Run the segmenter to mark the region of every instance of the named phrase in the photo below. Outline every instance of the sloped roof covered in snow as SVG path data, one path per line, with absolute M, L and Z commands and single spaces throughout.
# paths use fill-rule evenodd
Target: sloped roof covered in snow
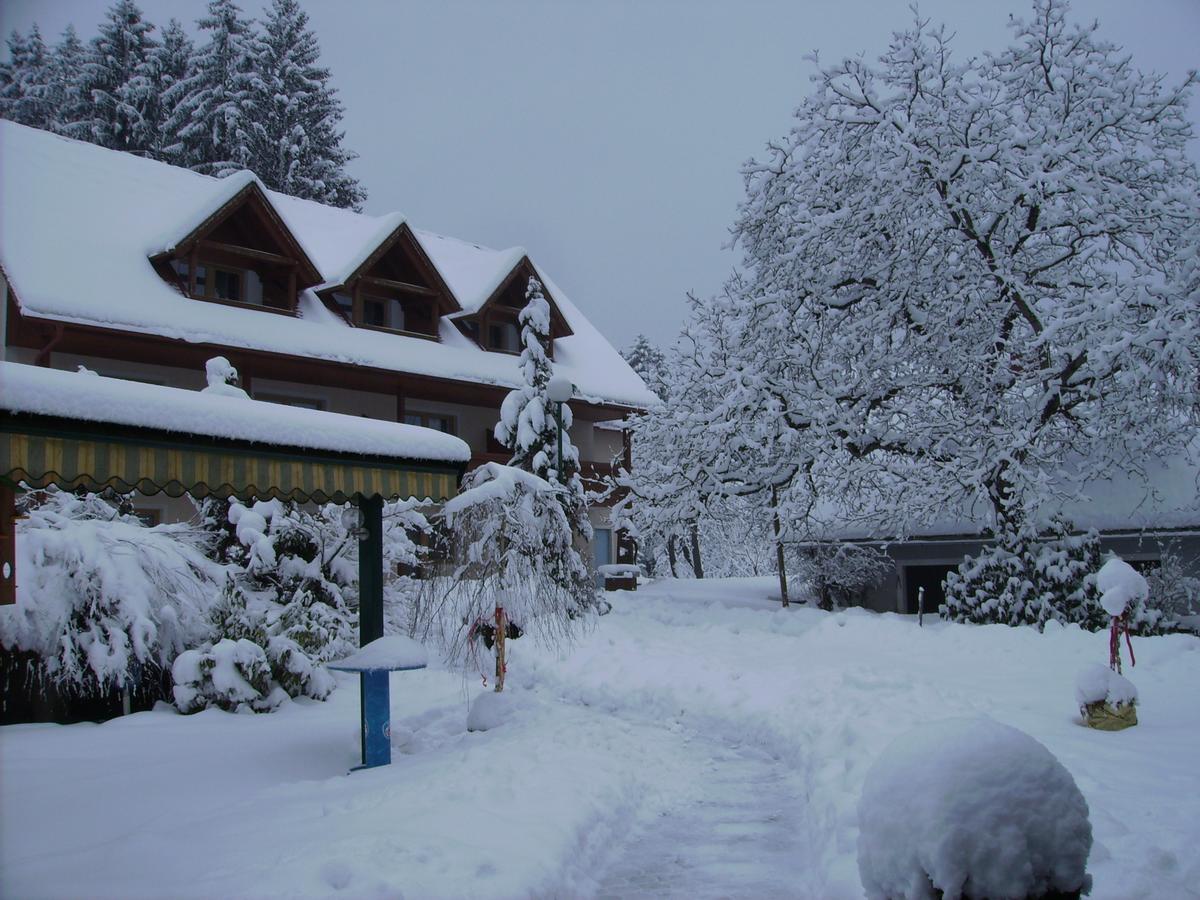
M 0 262 L 24 314 L 69 323 L 76 323 L 188 341 L 285 354 L 418 375 L 508 387 L 517 386 L 519 374 L 512 355 L 483 350 L 443 317 L 439 341 L 352 327 L 325 307 L 312 290 L 301 292 L 296 317 L 264 315 L 261 310 L 202 302 L 184 296 L 160 279 L 149 260 L 192 232 L 226 201 L 257 179 L 248 172 L 218 179 L 6 122 L 0 123 Z M 268 201 L 319 271 L 325 285 L 336 285 L 355 270 L 404 220 L 399 214 L 374 217 L 264 191 Z M 655 398 L 614 348 L 548 278 L 546 285 L 573 334 L 555 341 L 555 369 L 576 384 L 580 398 L 592 402 L 644 408 Z M 500 251 L 422 231 L 413 232 L 465 314 L 476 311 L 526 254 L 519 248 Z
M 87 372 L 73 372 L 0 361 L 0 411 L 22 413 L 288 447 L 435 462 L 464 463 L 470 459 L 470 447 L 461 439 L 432 429 L 362 417 L 296 407 L 245 398 L 110 378 Z

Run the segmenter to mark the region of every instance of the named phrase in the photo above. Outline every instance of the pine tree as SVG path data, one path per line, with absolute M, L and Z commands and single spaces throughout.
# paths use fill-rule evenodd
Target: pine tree
M 193 44 L 178 20 L 172 18 L 162 33 L 160 46 L 156 47 L 152 55 L 152 68 L 155 87 L 155 104 L 151 118 L 154 124 L 153 157 L 161 159 L 165 157 L 165 148 L 175 142 L 175 136 L 167 130 L 167 124 L 176 108 L 186 96 L 185 83 L 191 71 L 195 49 Z
M 547 390 L 553 371 L 547 352 L 550 340 L 550 307 L 539 281 L 531 277 L 527 286 L 526 305 L 518 315 L 522 351 L 518 362 L 524 385 L 507 394 L 501 406 L 501 419 L 494 428 L 495 438 L 514 452 L 509 465 L 528 471 L 552 483 L 565 485 L 564 502 L 577 531 L 587 539 L 591 539 L 591 527 L 587 519 L 585 494 L 579 472 L 579 455 L 568 434 L 572 421 L 571 409 L 564 403 L 562 407 L 562 459 L 558 456 L 559 426 L 554 403 L 548 399 Z
M 252 103 L 256 114 L 253 122 L 249 166 L 269 187 L 283 193 L 341 207 L 359 209 L 366 195 L 355 180 L 343 168 L 355 156 L 340 147 L 344 134 L 336 128 L 343 117 L 343 107 L 329 83 L 330 71 L 318 65 L 320 51 L 316 35 L 308 27 L 308 17 L 296 0 L 272 0 L 256 48 L 257 79 L 252 92 Z
M 211 0 L 207 16 L 198 20 L 199 29 L 211 35 L 208 41 L 197 53 L 195 66 L 181 86 L 183 97 L 166 119 L 165 130 L 176 139 L 163 150 L 170 161 L 203 173 L 221 176 L 247 167 L 251 159 L 250 142 L 251 124 L 259 116 L 252 103 L 258 77 L 254 70 L 257 53 L 256 42 L 249 23 L 241 17 L 239 7 L 231 0 Z
M 38 27 L 35 23 L 26 37 L 14 30 L 8 41 L 11 59 L 0 72 L 0 117 L 38 128 L 46 128 L 51 116 L 50 89 L 52 74 L 51 61 Z
M 95 38 L 90 42 L 81 72 L 80 89 L 82 96 L 91 102 L 90 114 L 70 127 L 70 134 L 108 148 L 145 154 L 153 147 L 155 124 L 152 119 L 156 93 L 151 56 L 158 44 L 151 36 L 155 26 L 143 20 L 142 12 L 133 0 L 117 0 Z
M 86 58 L 86 49 L 78 37 L 73 25 L 68 25 L 64 30 L 60 42 L 55 46 L 51 59 L 50 100 L 50 114 L 49 129 L 61 134 L 68 134 L 74 124 L 82 121 L 89 116 L 91 109 L 90 97 L 85 97 L 82 91 L 83 68 Z

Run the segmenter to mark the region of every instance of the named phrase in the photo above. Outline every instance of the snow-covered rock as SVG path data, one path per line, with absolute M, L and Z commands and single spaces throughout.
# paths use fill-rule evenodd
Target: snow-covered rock
M 1087 804 L 1070 773 L 1043 744 L 1015 728 L 982 717 L 943 720 L 922 725 L 897 739 L 884 752 L 867 775 L 859 805 L 858 865 L 864 888 L 869 898 L 932 898 L 939 889 L 945 897 L 1034 897 L 1050 891 L 1070 892 L 1091 887 L 1086 865 L 1093 840 Z
M 467 722 L 468 731 L 473 732 L 489 731 L 508 721 L 512 716 L 516 703 L 512 692 L 485 691 L 479 694 L 471 704 Z

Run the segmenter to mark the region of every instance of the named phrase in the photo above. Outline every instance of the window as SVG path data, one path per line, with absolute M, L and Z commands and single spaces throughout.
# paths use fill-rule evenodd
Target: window
M 132 515 L 139 519 L 147 527 L 154 527 L 162 523 L 163 515 L 163 511 L 159 509 L 147 507 L 139 507 L 135 506 L 132 511 Z
M 405 412 L 403 419 L 404 423 L 428 428 L 452 435 L 457 434 L 456 421 L 454 416 L 433 413 Z
M 510 352 L 520 352 L 520 334 L 516 324 L 509 322 L 490 323 L 488 327 L 489 348 Z
M 405 330 L 405 313 L 402 302 L 397 299 L 366 296 L 363 299 L 363 324 L 374 327 L 387 328 L 394 330 Z
M 245 298 L 244 281 L 245 273 L 241 270 L 207 264 L 197 264 L 194 274 L 194 288 L 193 297 L 210 298 L 239 302 Z M 186 260 L 177 259 L 171 261 L 172 268 L 186 285 L 189 277 L 188 264 Z
M 252 397 L 256 400 L 302 408 L 321 410 L 325 409 L 324 401 L 314 398 L 264 392 L 254 392 Z

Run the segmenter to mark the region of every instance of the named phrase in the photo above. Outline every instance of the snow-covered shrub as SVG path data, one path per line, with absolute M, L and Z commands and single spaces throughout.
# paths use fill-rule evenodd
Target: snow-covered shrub
M 1066 768 L 1038 741 L 1018 730 L 986 718 L 946 720 L 923 725 L 894 741 L 881 755 L 866 777 L 859 807 L 858 865 L 863 885 L 869 898 L 1023 898 L 1075 896 L 1091 889 L 1086 864 L 1093 840 L 1086 801 Z
M 249 505 L 233 499 L 199 503 L 200 517 L 210 535 L 214 553 L 230 567 L 231 574 L 211 614 L 213 633 L 218 642 L 212 649 L 198 648 L 203 660 L 228 641 L 242 648 L 240 660 L 250 660 L 250 646 L 256 647 L 271 682 L 264 691 L 247 673 L 243 679 L 265 698 L 253 701 L 237 699 L 257 711 L 274 709 L 279 703 L 265 701 L 279 688 L 288 696 L 328 697 L 335 682 L 321 664 L 351 653 L 357 645 L 357 564 L 349 558 L 357 543 L 341 524 L 341 508 L 332 505 L 310 512 L 293 503 L 266 500 Z M 185 712 L 216 705 L 227 708 L 232 701 L 217 689 L 192 687 L 182 693 L 186 702 L 176 704 Z M 181 671 L 193 674 L 190 661 Z
M 207 644 L 200 648 L 186 651 L 176 658 L 172 667 L 174 701 L 180 712 L 187 714 L 214 707 L 233 712 L 244 708 L 257 712 L 274 710 L 287 696 L 273 679 L 271 667 L 261 645 L 246 639 L 233 640 L 226 638 L 214 644 Z
M 1039 536 L 1031 527 L 1004 534 L 974 557 L 969 557 L 946 577 L 946 600 L 941 614 L 952 621 L 1043 626 L 1052 619 L 1064 624 L 1075 622 L 1092 632 L 1108 627 L 1110 618 L 1101 604 L 1095 577 L 1104 562 L 1098 535 L 1095 531 L 1072 535 L 1070 522 L 1055 520 L 1048 535 Z M 1169 623 L 1160 610 L 1150 607 L 1150 601 L 1138 600 L 1129 609 L 1129 631 L 1139 634 L 1160 634 Z
M 422 605 L 425 601 L 421 579 L 434 573 L 426 567 L 435 564 L 442 553 L 445 536 L 434 529 L 417 507 L 418 501 L 410 499 L 384 504 L 383 515 L 384 616 L 386 633 L 403 633 L 413 637 L 426 617 Z
M 1172 544 L 1160 547 L 1160 563 L 1146 574 L 1153 602 L 1168 616 L 1174 617 L 1200 614 L 1200 561 L 1186 559 Z
M 523 631 L 532 631 L 550 642 L 565 639 L 597 603 L 595 580 L 584 555 L 574 543 L 574 528 L 559 496 L 561 488 L 521 469 L 489 463 L 466 475 L 461 493 L 446 504 L 442 512 L 451 540 L 452 570 L 427 582 L 430 598 L 425 609 L 428 620 L 420 635 L 439 635 L 452 658 L 465 659 L 472 650 L 471 640 L 493 621 L 495 607 L 502 607 L 508 620 Z
M 872 547 L 840 542 L 809 546 L 800 555 L 798 570 L 801 579 L 808 583 L 821 608 L 827 610 L 860 602 L 865 592 L 879 584 L 894 568 L 894 562 L 884 553 Z
M 93 696 L 115 687 L 128 687 L 167 668 L 180 650 L 208 637 L 208 614 L 225 573 L 203 553 L 204 537 L 185 524 L 147 527 L 142 521 L 96 495 L 49 489 L 28 494 L 20 503 L 25 516 L 17 521 L 19 600 L 17 606 L 0 608 L 0 641 L 7 650 L 35 653 L 39 670 L 35 674 L 68 695 Z

